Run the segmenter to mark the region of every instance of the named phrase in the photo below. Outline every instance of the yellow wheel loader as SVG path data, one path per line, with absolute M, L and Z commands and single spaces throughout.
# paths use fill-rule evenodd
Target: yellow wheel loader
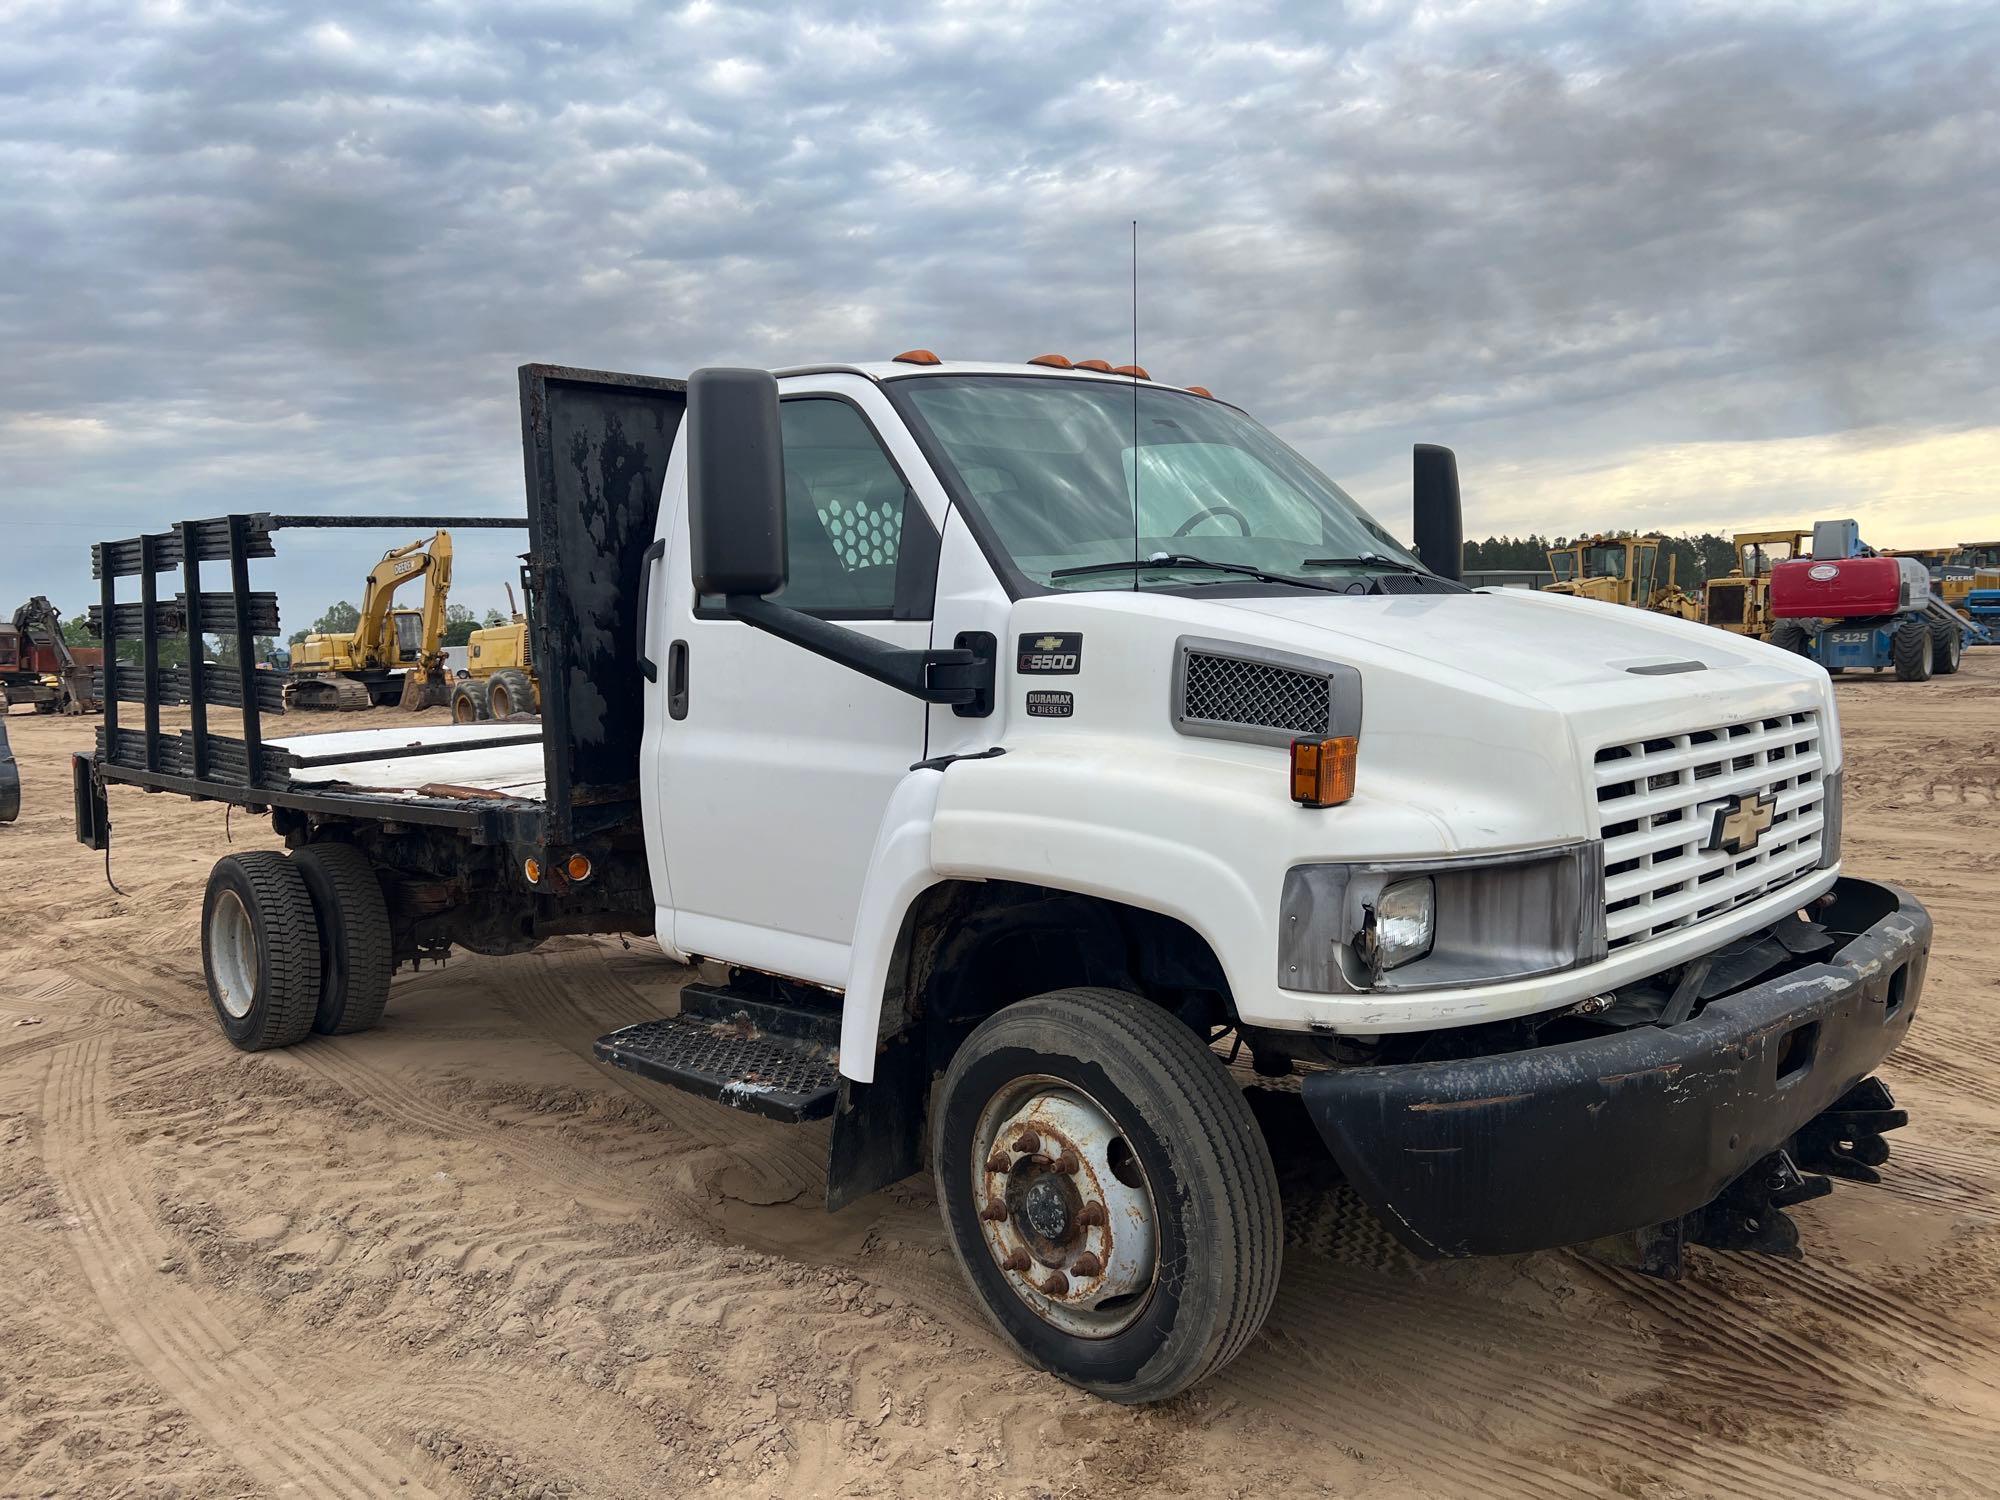
M 1664 538 L 1658 534 L 1641 535 L 1601 534 L 1581 538 L 1548 552 L 1549 567 L 1556 581 L 1545 590 L 1653 611 L 1692 621 L 1701 619 L 1701 603 L 1678 586 L 1671 554 L 1668 581 L 1660 586 L 1657 576 L 1659 551 Z
M 452 566 L 451 534 L 441 530 L 386 553 L 367 576 L 356 631 L 311 634 L 292 648 L 284 701 L 289 709 L 351 711 L 395 702 L 410 710 L 446 704 L 450 689 L 441 645 Z M 395 593 L 404 585 L 420 578 L 425 585 L 421 608 L 392 608 Z

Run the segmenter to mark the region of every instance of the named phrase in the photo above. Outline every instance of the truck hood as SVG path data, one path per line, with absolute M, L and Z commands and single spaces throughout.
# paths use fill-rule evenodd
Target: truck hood
M 1568 596 L 1495 589 L 1489 592 L 1345 598 L 1298 596 L 1243 598 L 1215 603 L 1281 623 L 1287 633 L 1316 634 L 1325 650 L 1330 636 L 1365 647 L 1456 669 L 1489 684 L 1547 702 L 1567 704 L 1579 693 L 1640 677 L 1665 677 L 1718 670 L 1809 682 L 1820 674 L 1808 662 L 1747 637 L 1637 609 Z M 1696 684 L 1675 684 L 1678 693 Z

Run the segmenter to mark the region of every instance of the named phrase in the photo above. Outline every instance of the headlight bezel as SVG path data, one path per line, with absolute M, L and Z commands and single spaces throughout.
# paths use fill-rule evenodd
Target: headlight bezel
M 1305 864 L 1287 870 L 1280 902 L 1278 980 L 1283 988 L 1320 993 L 1404 992 L 1494 984 L 1578 968 L 1601 960 L 1606 954 L 1602 843 L 1588 840 L 1502 854 L 1395 861 Z M 1378 968 L 1361 940 L 1370 916 L 1385 890 L 1420 879 L 1431 881 L 1433 918 L 1430 944 L 1423 953 Z

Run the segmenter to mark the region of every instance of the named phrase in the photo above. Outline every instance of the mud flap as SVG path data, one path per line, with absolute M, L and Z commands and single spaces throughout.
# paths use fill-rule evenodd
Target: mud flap
M 876 1063 L 875 1081 L 865 1084 L 842 1078 L 830 1142 L 826 1207 L 832 1213 L 873 1192 L 922 1170 L 930 1073 L 922 1031 L 910 1031 L 888 1040 Z

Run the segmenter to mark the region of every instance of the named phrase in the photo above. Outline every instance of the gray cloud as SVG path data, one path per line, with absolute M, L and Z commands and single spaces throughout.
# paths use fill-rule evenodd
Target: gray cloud
M 535 358 L 673 374 L 702 363 L 880 356 L 916 342 L 973 357 L 1126 350 L 1126 221 L 1142 220 L 1142 359 L 1164 378 L 1202 381 L 1259 413 L 1398 523 L 1403 457 L 1413 437 L 1460 444 L 1479 522 L 1478 474 L 1561 462 L 1576 474 L 1657 445 L 1989 426 L 2000 370 L 2000 276 L 1989 240 L 2000 215 L 1999 22 L 1985 9 L 1818 10 L 1600 5 L 1073 5 L 908 4 L 868 7 L 353 5 L 328 13 L 265 5 L 7 5 L 0 0 L 0 460 L 10 541 L 0 545 L 0 605 L 38 588 L 83 604 L 89 539 L 230 508 L 508 510 L 520 504 L 513 366 Z M 278 581 L 301 609 L 354 589 L 362 563 L 322 544 L 281 562 Z M 467 602 L 497 604 L 506 549 L 475 541 L 459 570 Z

